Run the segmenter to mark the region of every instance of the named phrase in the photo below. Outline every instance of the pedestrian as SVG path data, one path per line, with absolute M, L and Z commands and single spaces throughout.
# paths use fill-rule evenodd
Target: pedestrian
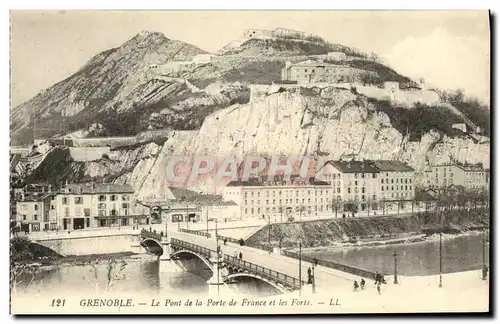
M 312 271 L 310 267 L 309 267 L 307 271 L 308 275 L 308 284 L 312 284 Z
M 242 260 L 242 252 L 240 252 L 239 255 L 239 259 Z
M 381 293 L 381 286 L 379 282 L 377 286 L 377 291 L 380 296 Z
M 365 286 L 365 282 L 364 278 L 362 278 L 360 283 L 362 291 L 363 289 L 364 291 Z
M 378 272 L 378 270 L 375 275 L 375 284 L 376 286 L 379 282 L 380 276 Z
M 358 281 L 354 281 L 354 291 L 358 291 L 357 290 L 359 286 L 357 282 Z

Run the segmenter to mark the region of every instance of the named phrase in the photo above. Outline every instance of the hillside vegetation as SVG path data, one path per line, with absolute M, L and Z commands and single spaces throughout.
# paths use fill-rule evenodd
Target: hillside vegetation
M 390 102 L 385 100 L 382 101 L 371 98 L 367 98 L 368 102 L 374 105 L 378 111 L 382 111 L 389 116 L 392 126 L 404 135 L 409 135 L 409 141 L 419 141 L 423 135 L 433 130 L 435 130 L 442 134 L 451 137 L 457 136 L 463 134 L 463 132 L 451 126 L 456 123 L 463 123 L 463 119 L 452 111 L 438 106 L 429 106 L 418 103 L 412 109 L 395 106 Z

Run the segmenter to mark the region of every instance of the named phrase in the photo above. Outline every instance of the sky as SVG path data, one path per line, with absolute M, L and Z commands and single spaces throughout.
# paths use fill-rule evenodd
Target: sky
M 247 28 L 273 29 L 279 27 L 294 29 L 318 35 L 331 42 L 356 47 L 363 51 L 374 52 L 398 72 L 415 79 L 424 78 L 427 83 L 443 89 L 463 88 L 468 95 L 474 96 L 485 102 L 489 102 L 490 40 L 488 12 L 484 11 L 11 11 L 11 63 L 12 107 L 16 106 L 32 97 L 42 90 L 58 82 L 74 73 L 93 56 L 106 49 L 117 47 L 143 30 L 162 32 L 167 38 L 185 41 L 211 52 L 215 52 L 232 40 L 239 38 Z

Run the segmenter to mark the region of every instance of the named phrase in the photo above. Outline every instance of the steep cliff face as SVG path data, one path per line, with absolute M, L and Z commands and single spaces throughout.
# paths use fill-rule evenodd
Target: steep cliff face
M 210 156 L 221 160 L 232 155 L 240 162 L 247 155 L 326 156 L 333 159 L 339 158 L 343 154 L 355 154 L 364 159 L 394 159 L 406 162 L 417 170 L 417 177 L 420 177 L 424 167 L 430 163 L 447 163 L 452 159 L 483 164 L 489 167 L 489 143 L 477 144 L 473 139 L 464 137 L 443 137 L 433 130 L 417 141 L 412 142 L 391 126 L 389 117 L 385 113 L 377 111 L 363 97 L 346 90 L 330 88 L 319 90 L 319 96 L 313 96 L 293 90 L 275 93 L 242 105 L 237 104 L 208 116 L 199 131 L 183 134 L 167 143 L 160 153 L 143 186 L 137 189 L 144 195 L 155 192 L 160 192 L 168 185 L 185 185 L 211 192 L 219 190 L 222 183 L 213 183 L 211 177 L 195 183 L 169 181 L 164 175 L 171 156 L 184 156 L 187 165 L 192 165 L 194 156 Z
M 344 89 L 328 87 L 322 89 L 316 88 L 280 89 L 269 95 L 254 96 L 253 100 L 246 104 L 235 104 L 225 109 L 219 110 L 206 117 L 200 129 L 195 131 L 172 131 L 163 145 L 151 143 L 112 150 L 109 156 L 97 161 L 84 163 L 70 162 L 69 170 L 78 170 L 72 179 L 87 180 L 91 178 L 131 184 L 143 199 L 162 194 L 168 186 L 178 186 L 210 192 L 219 192 L 226 182 L 215 183 L 212 177 L 206 177 L 192 182 L 188 181 L 196 156 L 208 156 L 221 161 L 233 155 L 238 163 L 247 155 L 268 156 L 282 155 L 292 157 L 307 156 L 337 159 L 344 154 L 353 154 L 364 159 L 394 159 L 406 162 L 417 170 L 417 183 L 421 178 L 425 165 L 449 162 L 453 159 L 475 163 L 481 162 L 489 168 L 489 142 L 479 143 L 473 138 L 444 136 L 434 131 L 425 134 L 417 141 L 412 141 L 391 126 L 390 119 L 386 113 L 379 111 L 363 96 Z M 174 172 L 180 179 L 174 180 L 167 175 L 168 166 L 174 157 L 184 158 L 183 165 Z M 217 91 L 215 84 L 212 90 Z

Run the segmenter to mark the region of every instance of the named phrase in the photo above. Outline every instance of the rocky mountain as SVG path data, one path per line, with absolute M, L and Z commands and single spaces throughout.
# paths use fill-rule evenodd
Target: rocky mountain
M 22 162 L 18 169 L 29 170 L 31 180 L 49 180 L 57 185 L 66 180 L 73 181 L 103 180 L 131 184 L 143 199 L 165 192 L 167 186 L 189 187 L 209 192 L 219 192 L 224 182 L 215 183 L 210 176 L 192 183 L 186 179 L 195 156 L 209 156 L 221 159 L 232 155 L 240 160 L 249 155 L 321 156 L 335 159 L 347 154 L 367 159 L 394 159 L 406 162 L 415 168 L 420 181 L 425 165 L 455 161 L 489 164 L 489 137 L 457 131 L 452 124 L 462 122 L 460 117 L 441 105 L 431 106 L 398 107 L 388 101 L 375 100 L 349 86 L 324 85 L 292 87 L 269 85 L 281 80 L 281 70 L 287 60 L 296 61 L 323 54 L 332 49 L 331 45 L 320 42 L 299 42 L 287 39 L 271 40 L 247 40 L 232 46 L 222 54 L 207 61 L 195 62 L 194 57 L 205 52 L 192 45 L 168 39 L 157 33 L 141 33 L 119 47 L 99 54 L 73 75 L 13 110 L 12 117 L 12 140 L 16 143 L 32 142 L 32 118 L 38 115 L 37 129 L 41 123 L 49 129 L 44 135 L 74 132 L 86 136 L 134 135 L 148 129 L 161 130 L 162 140 L 146 140 L 116 147 L 98 159 L 83 161 L 72 158 L 72 152 L 58 146 Z M 375 62 L 367 63 L 366 58 L 347 48 L 336 47 L 349 53 L 351 65 L 375 72 L 381 80 L 408 80 L 387 67 Z M 186 169 L 177 170 L 182 179 L 174 182 L 166 177 L 167 167 L 173 156 L 183 157 Z M 50 171 L 52 165 L 58 172 Z
M 126 42 L 120 47 L 107 50 L 95 56 L 80 69 L 71 76 L 47 89 L 28 101 L 13 109 L 11 122 L 12 142 L 25 144 L 32 141 L 33 120 L 36 119 L 37 135 L 41 138 L 59 133 L 67 132 L 73 126 L 86 126 L 107 110 L 114 108 L 121 112 L 135 110 L 134 114 L 141 115 L 139 109 L 149 104 L 153 104 L 168 98 L 172 101 L 180 100 L 191 93 L 185 84 L 175 80 L 148 78 L 147 73 L 149 67 L 155 64 L 159 64 L 178 57 L 189 58 L 206 52 L 192 45 L 168 39 L 161 33 L 142 32 Z

